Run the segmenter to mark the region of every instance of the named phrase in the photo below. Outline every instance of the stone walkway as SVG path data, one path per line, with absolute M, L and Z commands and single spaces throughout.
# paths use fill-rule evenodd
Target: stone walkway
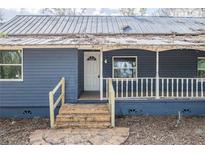
M 37 145 L 48 145 L 46 144 L 55 145 L 59 144 L 63 145 L 65 144 L 69 145 L 71 144 L 96 145 L 107 145 L 111 144 L 113 145 L 117 145 L 121 144 L 125 142 L 129 135 L 129 128 L 117 127 L 116 128 L 104 129 L 55 129 L 47 129 L 37 130 L 31 133 L 30 138 L 30 144 Z

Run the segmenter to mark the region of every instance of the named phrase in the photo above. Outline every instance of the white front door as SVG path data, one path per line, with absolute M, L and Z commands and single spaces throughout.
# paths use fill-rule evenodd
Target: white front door
M 84 52 L 84 90 L 87 91 L 99 91 L 100 89 L 100 80 L 99 75 L 100 77 L 100 53 L 98 52 Z

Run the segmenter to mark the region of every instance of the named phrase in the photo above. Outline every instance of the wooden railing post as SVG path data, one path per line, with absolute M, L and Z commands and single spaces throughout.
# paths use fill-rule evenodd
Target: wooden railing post
M 111 126 L 114 127 L 115 127 L 115 93 L 112 82 L 112 80 L 110 77 L 109 82 L 109 108 L 111 116 Z
M 53 97 L 53 92 L 49 92 L 49 100 L 50 114 L 50 127 L 52 128 L 56 127 L 54 125 L 54 97 L 53 99 L 54 95 Z
M 111 117 L 111 126 L 114 127 L 115 127 L 115 97 L 113 92 L 112 94 L 111 98 L 112 96 L 111 103 L 111 114 L 112 112 Z
M 108 98 L 109 103 L 108 101 L 109 105 L 109 109 L 111 113 L 111 90 L 112 80 L 113 79 L 109 78 L 108 83 L 108 96 L 109 100 Z
M 62 106 L 65 102 L 65 78 L 63 77 L 58 83 L 53 90 L 49 92 L 49 101 L 50 117 L 50 126 L 51 128 L 55 128 L 55 110 L 59 103 L 61 102 L 62 104 Z M 56 101 L 54 101 L 54 95 L 58 90 L 58 88 L 59 90 L 61 86 L 61 93 L 59 97 L 58 97 Z
M 62 95 L 62 99 L 61 102 L 62 100 L 62 105 L 66 104 L 65 103 L 65 78 L 63 76 L 62 81 L 62 86 L 61 91 Z

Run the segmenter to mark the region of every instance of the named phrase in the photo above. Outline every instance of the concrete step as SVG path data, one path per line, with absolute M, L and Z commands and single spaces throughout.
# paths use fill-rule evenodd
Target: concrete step
M 101 123 L 97 122 L 85 122 L 87 123 L 83 122 L 57 122 L 56 124 L 58 125 L 55 127 L 60 128 L 109 128 L 110 126 L 110 122 L 99 122 Z
M 93 121 L 100 122 L 106 121 L 109 122 L 110 120 L 110 115 L 108 114 L 90 114 L 84 115 L 86 114 L 82 115 L 84 114 L 70 114 L 68 115 L 64 114 L 66 115 L 59 114 L 61 115 L 57 115 L 56 121 L 73 122 L 95 122 Z

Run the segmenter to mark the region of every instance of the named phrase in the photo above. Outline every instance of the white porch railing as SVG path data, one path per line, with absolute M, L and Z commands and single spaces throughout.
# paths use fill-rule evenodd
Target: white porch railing
M 115 92 L 115 96 L 117 99 L 136 98 L 142 98 L 155 97 L 156 95 L 155 91 L 156 87 L 155 85 L 156 83 L 156 79 L 154 78 L 111 78 Z M 103 81 L 103 98 L 108 98 L 108 84 L 109 78 L 104 78 Z
M 201 98 L 205 96 L 205 78 L 159 78 L 159 96 L 163 98 Z
M 122 99 L 153 98 L 204 98 L 205 96 L 205 78 L 163 78 L 159 77 L 157 83 L 157 78 L 110 78 L 112 80 L 114 91 L 115 89 L 115 98 L 118 99 Z M 103 93 L 102 91 L 103 99 L 107 99 L 108 97 L 108 86 L 109 78 L 104 78 L 103 79 L 103 89 L 102 87 Z

